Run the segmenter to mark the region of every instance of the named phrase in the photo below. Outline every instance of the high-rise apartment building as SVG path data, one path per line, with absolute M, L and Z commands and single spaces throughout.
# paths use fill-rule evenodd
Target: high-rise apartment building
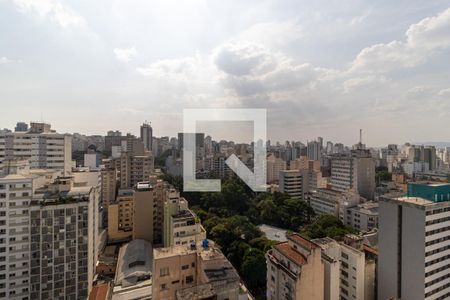
M 167 184 L 160 180 L 151 182 L 149 181 L 145 182 L 141 182 L 136 185 L 134 189 L 133 206 L 133 239 L 142 239 L 152 243 L 153 244 L 162 244 L 163 240 L 163 209 L 165 197 L 167 190 Z
M 352 299 L 375 300 L 376 261 L 372 256 L 365 253 L 363 241 L 362 237 L 354 235 L 346 235 L 343 241 L 339 242 L 328 237 L 314 240 L 312 241 L 322 248 L 323 259 L 325 270 L 325 300 Z
M 133 212 L 134 214 L 133 204 L 134 198 L 132 189 L 120 189 L 117 196 L 116 200 L 108 205 L 107 216 L 108 214 L 108 239 L 111 241 L 121 241 L 128 240 L 132 238 L 133 223 Z
M 0 260 L 6 263 L 0 277 L 0 297 L 11 299 L 38 299 L 61 298 L 75 299 L 86 298 L 92 286 L 99 247 L 98 233 L 99 223 L 98 219 L 99 209 L 98 205 L 100 197 L 98 175 L 88 173 L 67 177 L 58 177 L 58 171 L 50 170 L 28 170 L 28 160 L 21 161 L 8 161 L 7 173 L 0 177 L 0 251 L 6 255 Z
M 324 299 L 324 265 L 322 261 L 322 250 L 317 244 L 304 238 L 297 234 L 287 236 L 288 241 L 276 244 L 266 253 L 267 269 L 267 299 L 272 300 L 293 299 L 291 300 L 302 299 L 315 299 L 320 300 Z
M 289 169 L 292 170 L 307 170 L 315 172 L 320 172 L 320 161 L 316 160 L 312 160 L 307 157 L 304 156 L 297 159 L 289 161 Z
M 200 222 L 200 219 L 188 207 L 187 201 L 179 196 L 179 192 L 172 191 L 167 194 L 164 206 L 164 247 L 196 244 L 206 238 L 206 232 Z
M 287 169 L 287 166 L 285 161 L 280 158 L 277 158 L 273 153 L 269 155 L 268 154 L 266 167 L 267 173 L 267 183 L 271 183 L 279 180 L 279 175 L 280 171 L 283 171 Z
M 109 204 L 114 202 L 116 198 L 116 191 L 118 186 L 117 173 L 116 168 L 106 167 L 105 168 L 101 170 L 101 174 L 102 190 L 101 188 L 102 196 L 102 204 L 107 210 L 109 206 Z
M 352 150 L 350 154 L 336 154 L 331 157 L 331 186 L 333 190 L 344 192 L 352 190 L 358 193 L 363 197 L 369 200 L 374 199 L 375 183 L 375 161 L 368 150 L 362 149 L 355 150 Z
M 280 192 L 285 193 L 294 198 L 303 198 L 308 191 L 308 179 L 307 172 L 303 171 L 295 170 L 283 170 L 285 171 L 280 171 L 279 176 L 279 186 Z
M 450 232 L 448 222 L 450 218 L 450 201 L 445 199 L 431 200 L 413 195 L 405 197 L 392 198 L 386 197 L 381 197 L 379 207 L 379 233 L 378 290 L 379 299 L 386 299 L 397 298 L 414 300 L 419 299 L 448 299 L 450 295 L 450 270 L 447 266 L 450 264 L 449 241 Z
M 153 144 L 153 131 L 151 126 L 150 123 L 144 123 L 140 128 L 140 139 L 144 145 L 145 150 L 148 151 L 152 151 L 153 149 L 152 142 Z
M 120 158 L 115 160 L 113 164 L 118 173 L 119 184 L 121 189 L 133 188 L 138 182 L 148 181 L 154 169 L 154 161 L 152 156 L 150 155 L 135 156 L 130 154 L 129 152 L 122 152 Z
M 322 146 L 323 140 L 321 141 L 312 141 L 307 143 L 307 156 L 309 158 L 307 159 L 320 161 L 321 160 L 322 150 Z
M 7 160 L 3 162 L 7 167 L 0 171 L 0 283 L 0 298 L 7 299 L 22 299 L 30 296 L 30 206 L 34 192 L 39 188 L 49 183 L 52 179 L 61 174 L 61 172 L 52 170 L 47 171 L 43 170 L 29 170 L 29 160 L 16 160 Z
M 162 244 L 163 240 L 163 214 L 165 197 L 168 187 L 167 183 L 160 180 L 156 181 L 152 177 L 152 181 L 138 182 L 133 189 L 119 189 L 116 201 L 109 204 L 108 211 L 108 239 L 116 241 L 120 241 L 132 239 L 142 239 L 154 244 Z
M 66 175 L 70 173 L 72 165 L 72 155 L 71 136 L 67 134 L 59 134 L 52 130 L 50 124 L 32 122 L 29 131 L 22 131 L 6 133 L 0 133 L 0 168 L 2 167 L 3 161 L 7 159 L 18 158 L 29 159 L 31 168 L 44 169 L 63 170 Z

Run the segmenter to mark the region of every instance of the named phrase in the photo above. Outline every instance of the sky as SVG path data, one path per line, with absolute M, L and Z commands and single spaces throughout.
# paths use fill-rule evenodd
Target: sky
M 174 135 L 182 130 L 182 112 L 187 108 L 267 108 L 268 137 L 272 140 L 311 140 L 321 135 L 326 140 L 351 144 L 358 141 L 360 127 L 364 132 L 364 143 L 375 146 L 412 141 L 450 141 L 450 1 L 386 0 L 315 0 L 226 0 L 166 0 L 162 1 L 126 0 L 69 1 L 57 0 L 0 0 L 0 128 L 13 128 L 17 121 L 47 121 L 59 132 L 76 132 L 88 134 L 104 134 L 111 129 L 138 134 L 140 123 L 150 120 L 155 136 Z M 239 130 L 232 126 L 230 135 L 239 141 Z

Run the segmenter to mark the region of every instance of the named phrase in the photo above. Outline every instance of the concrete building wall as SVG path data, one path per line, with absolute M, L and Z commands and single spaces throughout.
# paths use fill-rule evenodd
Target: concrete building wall
M 378 271 L 378 299 L 381 300 L 389 299 L 397 296 L 398 291 L 397 287 L 399 259 L 400 244 L 398 241 L 399 229 L 402 225 L 398 223 L 398 217 L 401 210 L 398 205 L 381 200 L 379 207 L 379 248 Z
M 115 204 L 110 204 L 108 210 L 108 240 L 113 241 L 120 240 L 124 240 L 131 239 L 132 235 L 132 231 L 125 231 L 120 229 L 119 226 L 119 204 L 117 203 L 113 203 Z
M 300 278 L 297 282 L 296 291 L 296 299 L 315 299 L 320 300 L 324 299 L 324 266 L 322 262 L 321 250 L 319 249 L 313 250 L 312 254 L 308 258 L 308 262 L 304 267 L 303 265 Z
M 402 245 L 401 258 L 402 262 L 401 267 L 401 295 L 402 299 L 409 299 L 413 300 L 424 299 L 425 287 L 425 271 L 424 267 L 425 261 L 425 210 L 412 206 L 402 205 L 402 239 L 401 241 Z
M 155 202 L 155 197 L 154 193 L 153 188 L 143 190 L 135 190 L 134 194 L 133 209 L 133 239 L 142 239 L 147 241 L 153 243 L 154 237 L 154 224 L 155 210 L 154 206 Z
M 197 280 L 196 273 L 197 255 L 195 251 L 191 251 L 190 253 L 182 253 L 162 258 L 155 258 L 153 264 L 153 280 L 152 295 L 154 299 L 159 299 L 176 300 L 175 295 L 177 290 L 188 288 L 195 286 Z M 186 282 L 186 277 L 192 278 L 193 282 Z

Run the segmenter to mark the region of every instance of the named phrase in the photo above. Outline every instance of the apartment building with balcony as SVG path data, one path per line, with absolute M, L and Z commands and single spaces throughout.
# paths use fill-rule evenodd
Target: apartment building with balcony
M 306 171 L 294 170 L 283 170 L 285 171 L 280 171 L 279 176 L 279 190 L 283 193 L 287 193 L 290 197 L 297 198 L 303 198 L 304 200 L 305 195 L 308 191 L 308 176 Z
M 297 234 L 292 234 L 287 237 L 288 241 L 276 244 L 266 253 L 267 269 L 267 298 L 270 300 L 293 299 L 315 299 L 319 300 L 324 299 L 324 265 L 322 261 L 322 250 L 317 244 L 304 238 Z
M 29 169 L 29 160 L 13 160 L 7 162 L 0 179 L 0 270 L 0 297 L 11 299 L 43 299 L 63 297 L 74 299 L 86 296 L 92 286 L 96 259 L 98 252 L 98 215 L 99 185 L 88 185 L 92 176 L 61 177 L 62 171 Z
M 151 176 L 151 181 L 138 182 L 133 189 L 119 189 L 116 201 L 109 204 L 108 211 L 108 239 L 111 241 L 123 241 L 133 239 L 143 239 L 156 245 L 163 244 L 163 216 L 164 205 L 168 184 Z
M 325 299 L 334 300 L 360 299 L 369 300 L 375 300 L 375 267 L 376 263 L 374 259 L 366 256 L 363 246 L 362 238 L 354 235 L 347 235 L 343 241 L 339 242 L 329 237 L 312 240 L 322 248 L 325 268 L 325 280 L 326 284 L 325 289 L 327 291 Z
M 66 175 L 70 173 L 72 166 L 72 140 L 70 135 L 66 134 L 60 134 L 51 129 L 50 124 L 38 123 L 32 122 L 29 131 L 23 131 L 4 133 L 0 133 L 0 169 L 6 159 L 20 158 L 29 160 L 30 164 L 30 168 L 37 169 L 45 169 L 62 170 Z
M 178 192 L 172 191 L 167 196 L 164 206 L 164 247 L 168 247 L 172 246 L 196 244 L 206 238 L 206 232 L 200 222 L 199 218 L 188 207 L 188 203 L 184 198 L 180 197 Z
M 99 186 L 92 186 L 88 185 L 76 186 L 72 177 L 62 177 L 53 183 L 36 190 L 30 208 L 30 255 L 31 259 L 30 278 L 30 299 L 39 299 L 58 298 L 73 299 L 86 298 L 92 288 L 99 247 L 99 203 L 100 195 Z
M 134 191 L 131 189 L 120 189 L 115 202 L 109 204 L 107 212 L 108 216 L 108 240 L 113 241 L 119 241 L 130 240 L 132 237 L 134 211 L 133 207 L 134 203 Z
M 347 154 L 335 154 L 331 156 L 331 176 L 330 181 L 332 189 L 341 192 L 345 192 L 352 190 L 358 193 L 363 197 L 369 200 L 374 200 L 375 182 L 375 161 L 368 150 L 362 149 L 356 149 Z
M 49 183 L 55 178 L 63 173 L 62 171 L 34 169 L 30 170 L 28 160 L 12 159 L 4 160 L 4 166 L 0 171 L 0 298 L 17 299 L 29 298 L 30 285 L 30 203 L 36 190 Z

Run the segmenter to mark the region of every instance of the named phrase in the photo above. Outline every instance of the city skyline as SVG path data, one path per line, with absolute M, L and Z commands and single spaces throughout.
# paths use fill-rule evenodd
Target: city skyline
M 0 2 L 0 23 L 3 29 L 0 41 L 0 79 L 4 84 L 0 92 L 1 103 L 8 107 L 8 114 L 2 114 L 0 127 L 12 128 L 19 116 L 24 121 L 44 119 L 61 132 L 80 132 L 88 134 L 103 134 L 112 127 L 137 134 L 142 120 L 150 120 L 157 136 L 174 135 L 181 131 L 182 109 L 213 107 L 240 108 L 268 108 L 268 137 L 272 140 L 310 140 L 320 135 L 350 145 L 357 141 L 357 129 L 364 128 L 366 145 L 377 146 L 408 141 L 447 141 L 446 125 L 449 115 L 448 57 L 450 48 L 450 11 L 445 0 L 424 4 L 418 1 L 396 2 L 382 1 L 375 4 L 370 2 L 288 2 L 281 5 L 273 1 L 238 3 L 205 2 L 201 1 L 152 3 L 128 2 L 98 3 L 88 6 L 75 2 L 15 0 Z

